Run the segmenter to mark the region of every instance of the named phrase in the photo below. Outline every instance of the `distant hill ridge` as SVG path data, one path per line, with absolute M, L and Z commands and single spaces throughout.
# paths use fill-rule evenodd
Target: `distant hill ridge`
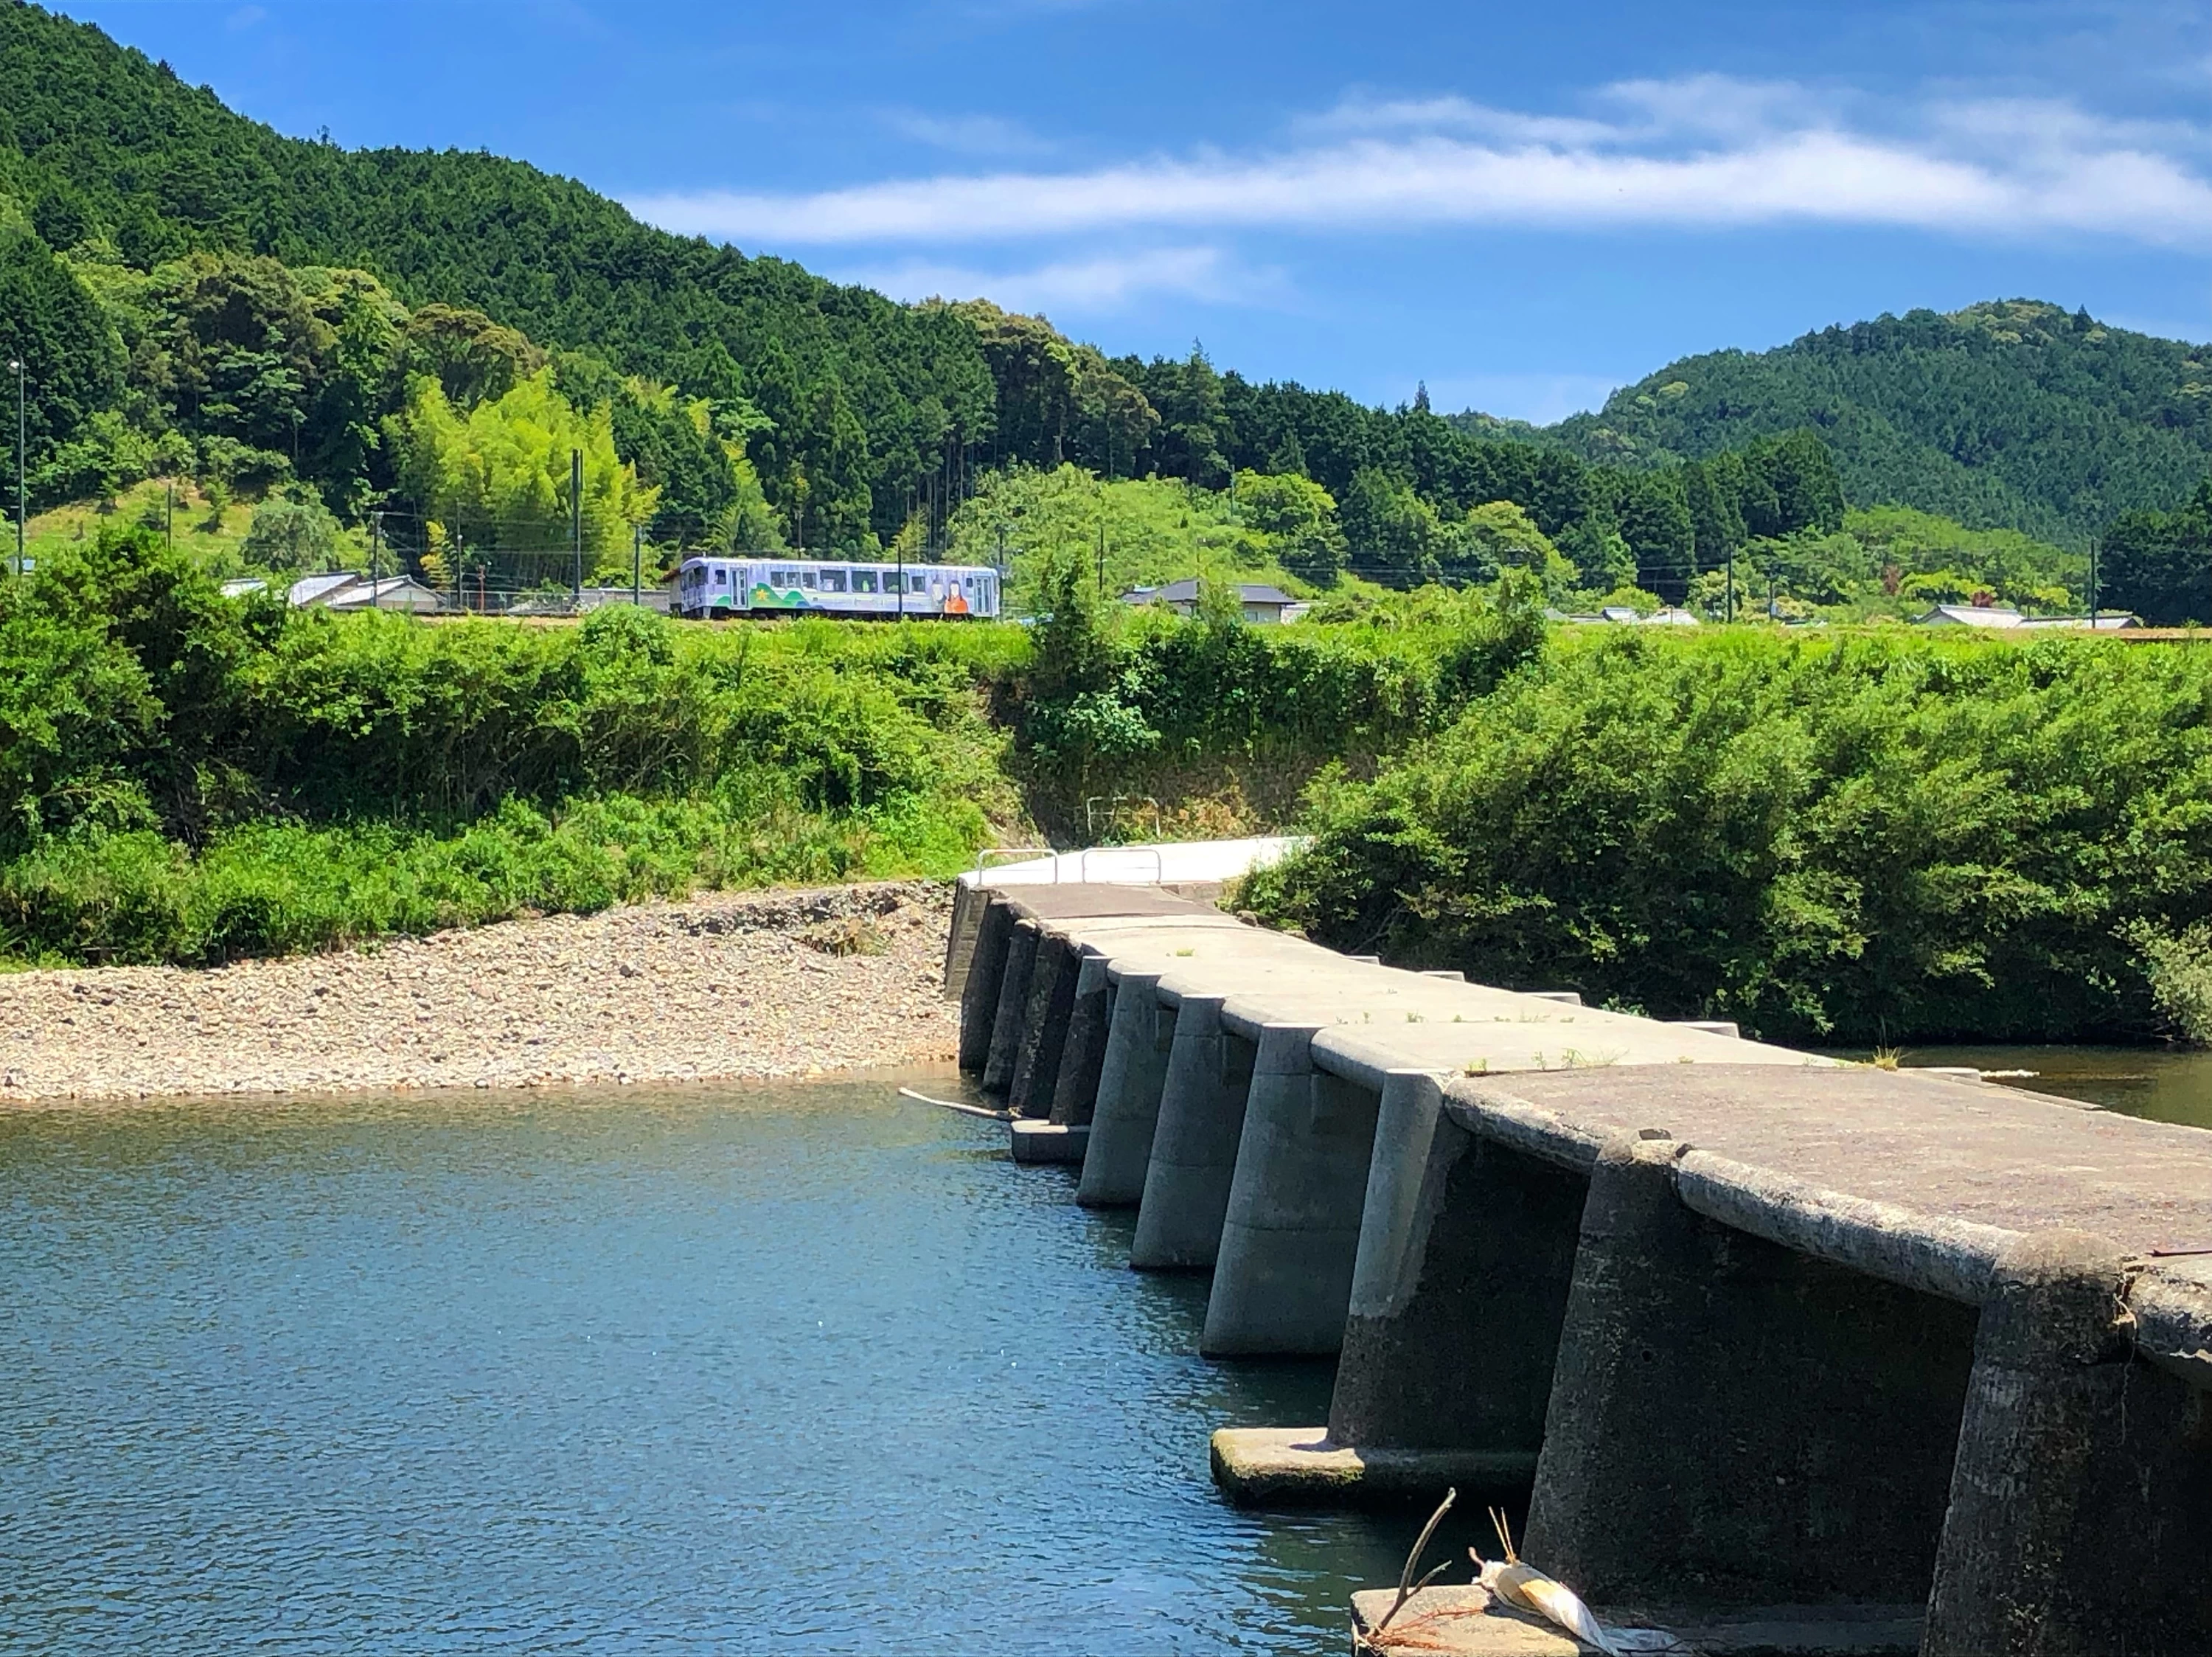
M 1854 503 L 1899 502 L 1982 527 L 2008 527 L 2076 545 L 2124 510 L 2177 505 L 2212 464 L 2212 349 L 2120 329 L 2050 303 L 2016 299 L 1977 304 L 1946 316 L 1927 309 L 1817 331 L 1765 353 L 1728 350 L 1680 359 L 1612 395 L 1601 410 L 1538 430 L 1462 417 L 1465 426 L 1558 443 L 1588 460 L 1657 467 L 1741 447 L 1750 439 L 1810 426 L 1827 442 Z
M 787 512 L 799 488 L 850 503 L 849 518 L 888 541 L 917 509 L 942 515 L 978 470 L 1016 459 L 1048 466 L 1065 458 L 1114 475 L 1179 477 L 1218 487 L 1234 468 L 1304 470 L 1341 496 L 1363 470 L 1391 472 L 1457 512 L 1506 478 L 1553 534 L 1621 491 L 1544 471 L 1577 460 L 1652 473 L 1808 427 L 1826 440 L 1852 503 L 1898 503 L 2080 546 L 2120 512 L 2178 506 L 2212 462 L 2212 349 L 2154 338 L 2029 300 L 1828 327 L 1770 352 L 1723 351 L 1683 359 L 1615 394 L 1601 411 L 1542 429 L 1480 417 L 1363 410 L 1341 394 L 1252 383 L 1205 362 L 1110 358 L 988 306 L 900 305 L 869 290 L 835 285 L 793 263 L 662 233 L 580 183 L 485 154 L 344 149 L 279 134 L 96 30 L 20 0 L 0 0 L 0 235 L 27 227 L 52 248 L 145 270 L 197 248 L 267 253 L 293 266 L 356 266 L 374 272 L 405 303 L 470 306 L 549 346 L 583 347 L 728 411 L 732 430 L 764 414 L 751 444 L 770 503 Z

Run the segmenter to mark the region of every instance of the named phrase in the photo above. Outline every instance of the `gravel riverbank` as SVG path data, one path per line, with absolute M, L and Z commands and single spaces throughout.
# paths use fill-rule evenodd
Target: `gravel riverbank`
M 939 994 L 950 890 L 913 881 L 793 892 L 721 894 L 583 916 L 549 916 L 340 953 L 204 970 L 127 967 L 0 974 L 0 1105 L 240 1093 L 289 1093 L 779 1076 L 950 1060 L 957 1046 L 957 1007 Z

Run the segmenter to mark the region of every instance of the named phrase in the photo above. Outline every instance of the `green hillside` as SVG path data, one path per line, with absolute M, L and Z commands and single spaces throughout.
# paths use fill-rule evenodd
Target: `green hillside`
M 1852 503 L 1908 504 L 1983 527 L 2011 527 L 2079 546 L 2121 512 L 2172 509 L 2185 497 L 2212 461 L 2212 345 L 2195 346 L 2101 325 L 2085 314 L 2027 299 L 1978 304 L 1948 316 L 1924 310 L 1814 332 L 1773 351 L 1721 351 L 1680 360 L 1613 394 L 1598 413 L 1573 417 L 1543 435 L 1589 460 L 1650 466 L 1711 456 L 1755 437 L 1811 427 L 1830 446 Z
M 1005 556 L 1029 564 L 1028 591 L 1051 559 L 1097 561 L 1098 537 L 1145 527 L 1150 551 L 1111 562 L 1117 575 L 1236 567 L 1327 588 L 1347 575 L 1394 585 L 1485 582 L 1516 564 L 1540 572 L 1554 603 L 1629 591 L 1695 603 L 1724 570 L 1814 605 L 1919 600 L 1908 577 L 2043 604 L 2079 601 L 2079 550 L 2115 514 L 2172 509 L 2205 471 L 2203 364 L 2189 350 L 2024 302 L 1832 329 L 1766 355 L 1725 353 L 1680 363 L 1558 429 L 1363 405 L 1344 393 L 1254 380 L 1206 359 L 1115 356 L 983 301 L 904 306 L 780 260 L 661 233 L 580 183 L 485 154 L 349 149 L 277 134 L 100 32 L 21 0 L 0 0 L 0 354 L 30 362 L 29 491 L 51 536 L 84 537 L 83 515 L 157 479 L 193 500 L 224 560 L 255 569 L 310 568 L 384 547 L 426 579 L 523 588 L 570 580 L 568 456 L 585 456 L 582 532 L 589 565 L 626 581 L 637 533 L 660 569 L 693 547 Z M 1844 512 L 1901 505 L 2062 545 L 1985 553 L 1939 523 L 1867 539 Z M 241 536 L 223 517 L 233 501 L 265 505 Z M 1159 487 L 1109 507 L 1106 490 L 1133 478 Z

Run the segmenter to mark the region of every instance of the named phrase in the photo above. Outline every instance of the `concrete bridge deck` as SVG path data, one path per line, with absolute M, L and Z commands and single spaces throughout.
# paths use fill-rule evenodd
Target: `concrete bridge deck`
M 1601 1605 L 1679 1606 L 1700 1626 L 1790 1628 L 1789 1650 L 2178 1654 L 2212 1650 L 2212 1135 L 2105 1115 L 1973 1081 L 1846 1067 L 1705 1026 L 1668 1024 L 1345 958 L 1156 889 L 1036 885 L 963 890 L 947 981 L 962 995 L 962 1063 L 1014 1107 L 1017 1155 L 1080 1161 L 1079 1201 L 1138 1208 L 1133 1266 L 1212 1271 L 1204 1352 L 1341 1354 L 1328 1424 L 1217 1433 L 1216 1475 L 1237 1501 L 1434 1499 L 1444 1485 L 1529 1505 L 1526 1553 Z

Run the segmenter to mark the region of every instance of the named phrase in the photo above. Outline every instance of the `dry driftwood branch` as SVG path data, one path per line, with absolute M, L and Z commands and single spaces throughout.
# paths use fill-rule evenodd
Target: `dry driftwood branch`
M 1449 1489 L 1444 1497 L 1425 1525 L 1405 1563 L 1394 1605 L 1376 1625 L 1375 1633 L 1379 1636 L 1417 1591 L 1446 1567 L 1441 1564 L 1416 1584 L 1413 1579 L 1418 1564 L 1442 1520 L 1455 1504 L 1457 1494 L 1455 1487 Z

